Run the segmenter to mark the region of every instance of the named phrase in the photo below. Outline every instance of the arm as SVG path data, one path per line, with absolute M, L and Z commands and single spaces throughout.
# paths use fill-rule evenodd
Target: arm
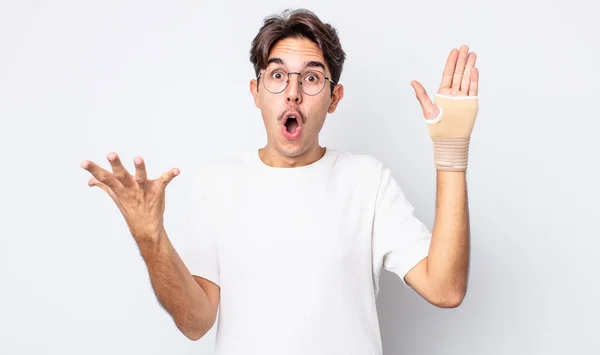
M 415 266 L 405 277 L 406 282 L 425 298 L 432 303 L 442 307 L 454 307 L 459 306 L 466 294 L 469 264 L 470 237 L 466 179 L 470 138 L 478 110 L 478 94 L 479 70 L 475 67 L 476 53 L 470 52 L 468 46 L 461 46 L 460 50 L 453 49 L 449 54 L 443 74 L 440 88 L 433 103 L 420 83 L 413 81 L 416 96 L 422 107 L 429 133 L 433 141 L 435 162 L 437 174 L 437 191 L 435 220 L 428 257 Z
M 219 287 L 205 279 L 193 277 L 172 245 L 166 233 L 163 228 L 160 238 L 148 238 L 146 242 L 138 242 L 141 254 L 146 263 L 155 294 L 159 302 L 172 317 L 180 331 L 189 339 L 198 340 L 211 329 L 216 319 L 219 300 Z
M 193 277 L 173 247 L 164 228 L 165 190 L 174 177 L 179 174 L 178 169 L 172 169 L 153 180 L 147 179 L 145 163 L 141 157 L 136 157 L 134 161 L 136 168 L 135 177 L 125 169 L 116 153 L 110 153 L 107 157 L 110 162 L 113 172 L 111 173 L 90 161 L 83 161 L 80 166 L 90 172 L 94 177 L 88 181 L 88 186 L 98 186 L 109 194 L 120 210 L 147 266 L 153 288 L 159 302 L 171 316 L 182 333 L 192 340 L 198 340 L 214 325 L 221 291 L 217 285 L 205 279 Z
M 437 171 L 437 189 L 436 212 L 431 244 L 428 257 L 415 266 L 405 277 L 407 284 L 414 288 L 416 292 L 433 304 L 442 307 L 458 307 L 466 295 L 469 264 L 470 238 L 469 218 L 465 172 Z

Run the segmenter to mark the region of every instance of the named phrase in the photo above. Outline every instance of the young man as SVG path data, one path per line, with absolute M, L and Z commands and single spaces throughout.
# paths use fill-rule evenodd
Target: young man
M 412 83 L 434 145 L 437 185 L 436 216 L 432 234 L 413 214 L 413 209 L 387 167 L 375 158 L 320 146 L 318 137 L 327 114 L 334 112 L 345 92 L 339 81 L 345 57 L 335 29 L 319 20 L 313 13 L 301 10 L 267 18 L 252 44 L 251 59 L 257 73 L 249 88 L 261 112 L 269 141 L 260 149 L 209 165 L 197 176 L 195 226 L 179 256 L 171 244 L 163 225 L 165 187 L 179 172 L 175 168 L 154 181 L 147 179 L 143 160 L 137 156 L 135 177 L 126 171 L 115 153 L 108 154 L 113 174 L 89 161 L 81 165 L 95 176 L 87 184 L 103 188 L 113 198 L 123 214 L 145 260 L 158 301 L 171 315 L 180 331 L 191 339 L 200 339 L 215 323 L 218 310 L 217 348 L 220 354 L 312 354 L 382 354 L 376 306 L 380 273 L 384 268 L 397 274 L 402 281 L 429 302 L 440 307 L 457 307 L 465 297 L 469 262 L 469 227 L 466 182 L 469 140 L 477 113 L 478 70 L 474 67 L 476 56 L 465 46 L 451 50 L 434 104 L 418 81 Z

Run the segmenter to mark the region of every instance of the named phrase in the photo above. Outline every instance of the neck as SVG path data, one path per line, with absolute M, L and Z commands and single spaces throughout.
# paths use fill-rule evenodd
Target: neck
M 326 147 L 321 147 L 318 143 L 312 146 L 301 154 L 292 156 L 283 154 L 277 150 L 268 145 L 258 151 L 260 159 L 267 165 L 272 167 L 287 168 L 299 167 L 311 164 L 317 161 L 323 157 L 326 151 Z

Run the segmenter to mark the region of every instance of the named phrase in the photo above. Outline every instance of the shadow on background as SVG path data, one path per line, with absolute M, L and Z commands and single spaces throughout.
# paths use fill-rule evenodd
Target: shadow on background
M 558 340 L 547 338 L 548 331 L 559 325 L 547 318 L 549 304 L 547 300 L 548 290 L 544 290 L 544 281 L 535 276 L 536 270 L 532 268 L 523 268 L 528 257 L 526 250 L 514 248 L 511 253 L 499 252 L 507 243 L 500 238 L 490 238 L 485 246 L 475 239 L 472 244 L 471 269 L 467 294 L 460 307 L 447 309 L 437 307 L 429 303 L 413 290 L 405 286 L 396 274 L 383 270 L 380 280 L 381 289 L 377 299 L 378 316 L 380 324 L 384 355 L 457 354 L 520 354 L 539 353 L 543 349 L 552 348 L 551 344 Z

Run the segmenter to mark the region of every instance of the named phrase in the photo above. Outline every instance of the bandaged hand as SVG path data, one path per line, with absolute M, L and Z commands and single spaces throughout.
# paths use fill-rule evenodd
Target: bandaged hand
M 474 67 L 477 55 L 473 52 L 468 53 L 468 46 L 461 46 L 460 51 L 453 49 L 449 54 L 439 90 L 432 102 L 422 85 L 415 80 L 411 84 L 422 107 L 428 130 L 433 142 L 434 162 L 437 169 L 445 171 L 467 171 L 470 139 L 478 111 L 478 69 Z

